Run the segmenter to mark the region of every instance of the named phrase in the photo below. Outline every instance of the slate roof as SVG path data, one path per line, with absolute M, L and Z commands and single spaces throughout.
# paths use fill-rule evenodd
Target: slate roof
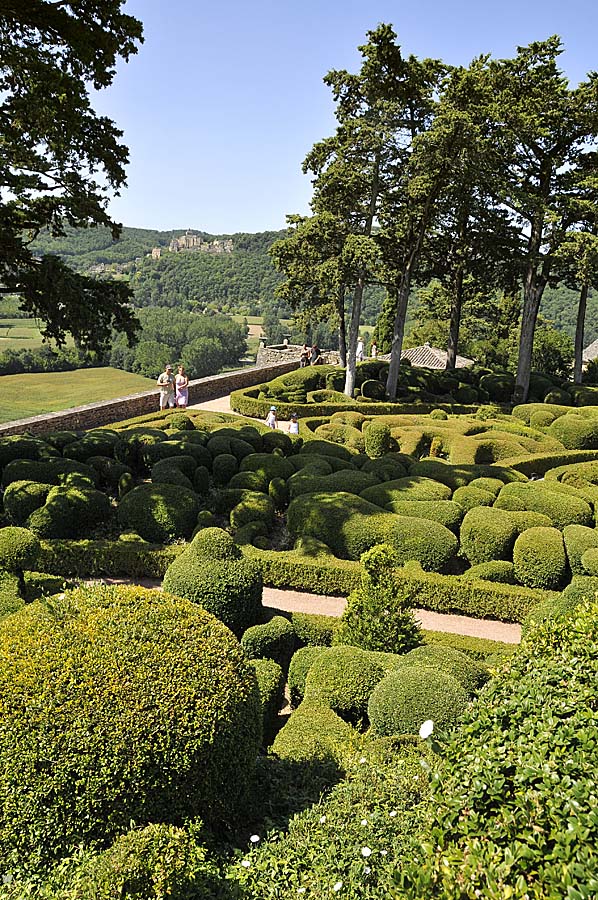
M 586 348 L 583 352 L 583 361 L 588 362 L 597 358 L 598 358 L 598 338 Z
M 407 358 L 413 366 L 435 369 L 446 369 L 447 352 L 438 348 L 433 347 L 428 343 L 418 347 L 402 350 L 401 358 Z M 456 361 L 456 367 L 461 368 L 473 365 L 474 360 L 462 357 L 457 354 Z M 390 353 L 380 358 L 390 359 Z

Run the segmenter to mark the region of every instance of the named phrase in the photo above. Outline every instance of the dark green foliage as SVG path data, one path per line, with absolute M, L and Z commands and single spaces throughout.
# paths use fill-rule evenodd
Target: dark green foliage
M 261 539 L 268 540 L 268 527 L 264 521 L 250 521 L 238 529 L 234 535 L 234 542 L 241 547 L 247 545 L 252 545 L 256 546 L 256 540 Z
M 592 576 L 598 576 L 598 547 L 593 547 L 593 548 L 586 550 L 581 557 L 581 564 L 585 574 Z
M 517 538 L 513 550 L 513 562 L 517 579 L 528 587 L 552 590 L 556 590 L 563 586 L 566 577 L 567 567 L 567 560 L 562 533 L 555 528 L 538 527 L 528 529 Z
M 285 676 L 282 667 L 271 658 L 253 658 L 249 661 L 256 675 L 262 710 L 262 720 L 263 746 L 268 747 L 276 734 L 278 727 L 278 713 L 284 703 Z
M 468 405 L 472 405 L 478 402 L 479 398 L 478 391 L 473 386 L 466 384 L 460 384 L 458 389 L 454 393 L 455 400 L 461 404 Z
M 465 654 L 448 646 L 442 646 L 438 644 L 427 644 L 412 650 L 397 661 L 394 668 L 398 670 L 401 666 L 424 667 L 429 667 L 438 669 L 450 675 L 457 680 L 469 696 L 475 695 L 487 681 L 489 677 L 489 673 L 486 667 Z
M 16 526 L 0 527 L 0 570 L 4 570 L 17 576 L 19 584 L 19 592 L 23 597 L 25 587 L 24 576 L 24 571 L 33 569 L 40 554 L 40 543 L 37 537 L 28 529 Z
M 241 463 L 240 467 L 241 471 L 251 471 L 257 473 L 267 480 L 268 484 L 273 478 L 279 478 L 288 479 L 295 471 L 290 461 L 282 456 L 273 455 L 268 453 L 254 453 L 244 458 Z
M 235 473 L 229 482 L 229 487 L 261 492 L 267 492 L 269 485 L 268 478 L 262 473 L 247 470 Z M 280 479 L 285 484 L 287 483 L 282 479 Z
M 542 514 L 509 512 L 495 507 L 479 507 L 471 510 L 464 517 L 460 531 L 460 549 L 472 565 L 498 560 L 510 559 L 515 541 L 519 533 L 527 527 L 550 525 L 550 519 Z
M 548 404 L 565 405 L 573 406 L 573 402 L 570 394 L 564 390 L 557 388 L 552 388 L 544 397 L 544 403 Z
M 8 463 L 3 470 L 2 477 L 2 484 L 5 488 L 14 481 L 27 480 L 56 485 L 60 484 L 65 476 L 69 474 L 80 474 L 90 479 L 95 483 L 99 479 L 96 471 L 90 466 L 84 463 L 72 460 L 62 459 L 52 459 L 41 461 L 34 461 L 26 459 L 17 459 Z
M 495 494 L 477 487 L 465 486 L 457 489 L 453 495 L 453 501 L 459 505 L 464 513 L 479 506 L 493 506 L 495 499 Z
M 398 479 L 406 476 L 407 472 L 406 468 L 399 462 L 395 459 L 388 455 L 378 459 L 368 459 L 360 468 L 361 471 L 373 474 L 381 481 L 389 481 Z
M 411 608 L 401 605 L 396 596 L 396 584 L 393 578 L 393 570 L 399 566 L 398 556 L 392 547 L 382 544 L 369 549 L 361 558 L 361 586 L 350 594 L 339 628 L 335 636 L 335 642 L 357 646 L 367 650 L 385 651 L 393 653 L 405 653 L 421 643 L 421 631 Z
M 267 495 L 259 492 L 251 491 L 246 491 L 243 499 L 230 511 L 230 521 L 231 527 L 235 530 L 250 522 L 262 521 L 270 526 L 273 522 L 275 510 L 273 500 Z
M 93 467 L 99 474 L 99 483 L 101 488 L 108 490 L 112 493 L 117 492 L 119 481 L 122 475 L 127 473 L 132 474 L 131 469 L 123 464 L 109 457 L 103 456 L 92 456 L 87 459 L 87 463 Z
M 171 564 L 166 571 L 163 583 L 164 589 L 202 606 L 222 621 L 239 637 L 258 620 L 261 607 L 262 579 L 258 569 L 252 562 L 241 558 L 241 552 L 230 536 L 219 528 L 205 528 L 198 532 L 191 543 Z
M 355 724 L 366 720 L 369 697 L 384 674 L 383 668 L 366 652 L 356 647 L 338 645 L 328 649 L 315 660 L 308 673 L 305 684 L 305 701 L 330 707 L 335 713 L 348 722 Z
M 120 476 L 118 483 L 118 500 L 122 499 L 128 492 L 132 490 L 135 485 L 133 475 L 127 472 Z
M 459 682 L 453 677 L 440 669 L 423 665 L 404 666 L 388 673 L 373 691 L 368 706 L 368 715 L 374 731 L 380 735 L 417 734 L 424 720 L 433 720 L 435 732 L 443 733 L 453 725 L 464 712 L 467 706 L 467 694 Z
M 312 666 L 315 662 L 327 648 L 322 645 L 308 645 L 297 650 L 292 657 L 288 672 L 288 682 L 291 706 L 297 707 L 304 697 L 306 678 Z
M 438 481 L 447 486 L 453 491 L 461 487 L 483 478 L 489 478 L 493 480 L 500 480 L 501 484 L 516 481 L 526 481 L 526 477 L 511 467 L 499 465 L 465 464 L 450 464 L 438 459 L 422 459 L 411 465 L 410 472 L 411 476 L 421 476 Z
M 268 493 L 274 504 L 276 510 L 282 510 L 288 505 L 289 499 L 289 491 L 286 482 L 280 478 L 273 478 L 268 487 Z
M 320 455 L 326 458 L 331 457 L 348 462 L 352 462 L 353 455 L 348 449 L 329 442 L 318 440 L 311 440 L 302 447 L 300 452 L 302 456 Z
M 462 577 L 467 580 L 478 579 L 494 582 L 514 585 L 518 583 L 515 573 L 513 563 L 505 560 L 493 560 L 491 561 L 477 564 L 473 566 L 464 573 Z
M 165 424 L 169 428 L 176 431 L 192 431 L 195 427 L 191 418 L 186 413 L 175 413 L 168 416 Z
M 411 475 L 406 477 L 382 483 L 366 489 L 361 492 L 361 496 L 366 500 L 383 508 L 390 502 L 405 500 L 445 500 L 450 499 L 452 490 L 444 484 L 427 477 L 416 475 Z
M 303 469 L 289 480 L 290 497 L 294 498 L 302 494 L 321 492 L 336 492 L 340 491 L 358 495 L 367 488 L 378 484 L 379 480 L 377 476 L 362 470 L 346 469 L 334 472 L 328 475 L 310 475 L 308 469 Z
M 346 746 L 354 733 L 353 729 L 329 707 L 305 699 L 293 713 L 288 721 L 275 738 L 271 751 L 281 759 L 293 762 L 314 763 L 328 764 L 333 770 L 342 765 Z
M 285 455 L 285 456 L 291 454 L 293 450 L 293 443 L 289 435 L 284 433 L 285 432 L 269 430 L 262 435 L 263 449 L 265 453 L 271 452 L 275 449 L 281 449 Z
M 9 520 L 16 525 L 25 525 L 30 514 L 35 510 L 44 505 L 48 494 L 52 487 L 48 484 L 44 484 L 33 481 L 14 481 L 4 490 L 3 500 L 4 510 Z
M 203 465 L 199 465 L 195 471 L 193 478 L 193 487 L 195 492 L 203 497 L 208 493 L 210 485 L 210 477 L 208 469 Z
M 145 447 L 142 454 L 146 464 L 150 467 L 158 461 L 180 457 L 193 458 L 196 466 L 202 465 L 211 470 L 212 466 L 212 457 L 209 451 L 201 444 L 180 438 L 165 440 Z M 192 477 L 192 472 L 186 471 L 187 476 Z
M 374 400 L 381 401 L 385 399 L 386 393 L 385 385 L 381 381 L 370 379 L 363 382 L 361 386 L 361 396 Z
M 416 852 L 402 872 L 400 894 L 413 900 L 431 896 L 442 898 L 506 897 L 508 891 L 513 898 L 590 897 L 596 894 L 596 822 L 595 818 L 596 724 L 596 655 L 598 651 L 598 609 L 594 603 L 577 611 L 573 616 L 548 620 L 532 631 L 508 667 L 493 679 L 443 751 L 442 770 L 433 787 L 432 806 L 433 818 L 421 839 L 422 852 Z
M 238 469 L 238 464 L 237 459 L 234 455 L 224 453 L 215 457 L 213 461 L 212 468 L 213 478 L 216 485 L 227 486 Z
M 150 476 L 153 484 L 165 484 L 176 485 L 184 488 L 189 491 L 193 491 L 193 484 L 191 480 L 183 471 L 180 467 L 174 464 L 174 460 L 165 459 L 157 462 L 151 469 Z
M 107 520 L 111 513 L 110 501 L 107 495 L 90 487 L 79 487 L 74 485 L 54 486 L 48 493 L 44 506 L 37 509 L 28 518 L 28 526 L 42 538 L 74 538 L 86 536 L 96 527 Z
M 515 385 L 515 378 L 509 373 L 503 373 L 499 374 L 493 374 L 483 375 L 480 379 L 479 383 L 480 389 L 487 392 L 491 401 L 499 403 L 507 403 L 511 398 Z
M 57 455 L 52 445 L 39 439 L 17 435 L 3 437 L 0 440 L 0 469 L 4 468 L 7 464 L 14 460 L 33 460 L 37 461 Z
M 389 426 L 387 424 L 375 422 L 377 420 L 372 420 L 365 431 L 365 451 L 368 456 L 373 459 L 381 458 L 392 449 L 391 444 L 391 434 Z
M 452 531 L 458 531 L 459 527 L 464 515 L 464 510 L 460 504 L 451 500 L 396 500 L 386 505 L 389 511 L 401 516 L 412 517 L 420 519 L 429 519 L 439 523 Z
M 197 465 L 196 460 L 191 455 L 178 455 L 160 459 L 152 466 L 151 472 L 156 473 L 161 472 L 165 473 L 177 470 L 184 474 L 189 481 L 193 478 Z
M 249 659 L 269 658 L 275 661 L 286 673 L 295 648 L 295 633 L 292 623 L 286 618 L 282 616 L 275 616 L 266 623 L 252 626 L 245 631 L 241 639 L 241 645 Z
M 134 531 L 150 542 L 163 543 L 176 538 L 189 538 L 193 532 L 200 509 L 200 504 L 197 495 L 187 488 L 169 484 L 142 484 L 127 493 L 120 501 L 118 508 L 118 519 L 122 529 L 128 531 Z
M 67 458 L 85 462 L 91 457 L 100 456 L 112 458 L 114 453 L 115 437 L 108 432 L 97 431 L 87 433 L 84 437 L 79 440 L 69 443 L 64 447 L 63 456 Z
M 215 825 L 227 818 L 249 781 L 261 735 L 259 700 L 255 678 L 234 638 L 208 614 L 175 597 L 139 588 L 95 588 L 73 591 L 49 604 L 33 603 L 3 623 L 0 686 L 5 727 L 0 736 L 0 845 L 6 867 L 45 872 L 49 863 L 83 843 L 105 842 L 125 830 L 131 822 L 171 822 L 198 815 Z

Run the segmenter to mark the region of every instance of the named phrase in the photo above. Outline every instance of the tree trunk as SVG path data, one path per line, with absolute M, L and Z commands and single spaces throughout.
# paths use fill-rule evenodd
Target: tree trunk
M 447 350 L 446 370 L 455 370 L 458 345 L 463 298 L 464 291 L 463 287 L 464 275 L 462 265 L 459 265 L 456 276 L 451 306 L 451 311 Z
M 575 339 L 574 374 L 574 384 L 581 384 L 582 378 L 584 334 L 586 310 L 589 286 L 587 282 L 582 285 L 580 295 L 577 316 Z
M 341 367 L 346 367 L 347 363 L 347 339 L 346 332 L 345 309 L 345 287 L 343 285 L 339 292 L 337 300 L 337 310 L 339 318 L 339 357 Z
M 349 330 L 349 338 L 346 359 L 346 376 L 344 392 L 348 397 L 352 398 L 356 380 L 356 351 L 358 342 L 365 274 L 362 271 L 359 276 L 354 294 Z

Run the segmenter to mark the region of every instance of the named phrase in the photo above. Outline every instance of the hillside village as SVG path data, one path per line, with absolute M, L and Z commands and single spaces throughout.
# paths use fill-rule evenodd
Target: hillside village
M 184 235 L 178 238 L 173 238 L 168 247 L 168 252 L 194 251 L 215 254 L 231 253 L 234 248 L 233 241 L 230 239 L 207 241 L 204 240 L 201 234 L 197 234 L 188 229 Z M 147 254 L 153 259 L 160 259 L 164 248 L 157 246 L 151 249 L 151 254 Z

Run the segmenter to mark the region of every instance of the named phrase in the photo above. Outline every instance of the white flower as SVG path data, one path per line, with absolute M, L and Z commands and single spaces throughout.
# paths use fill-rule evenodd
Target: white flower
M 299 887 L 297 891 L 298 894 L 303 894 L 306 892 L 306 888 L 304 887 Z
M 256 843 L 260 841 L 260 839 L 259 835 L 255 834 L 250 837 L 251 844 L 252 843 Z
M 246 859 L 243 859 L 241 862 L 241 866 L 243 866 L 244 868 L 248 868 L 252 865 L 251 864 L 250 860 Z
M 343 886 L 343 881 L 339 881 L 334 884 L 334 885 L 332 889 L 335 893 L 341 890 Z
M 393 818 L 397 816 L 397 812 L 396 810 L 392 810 L 389 814 L 390 817 Z
M 380 853 L 380 855 L 384 857 L 386 856 L 388 851 L 386 850 L 381 850 Z
M 368 847 L 363 847 L 361 851 L 362 857 L 366 858 L 370 856 L 372 852 L 370 848 Z
M 324 824 L 326 821 L 326 816 L 324 815 L 322 815 L 319 820 L 320 824 Z
M 361 825 L 364 826 L 366 826 L 368 823 L 367 819 L 362 819 L 361 821 Z
M 365 875 L 369 875 L 371 873 L 371 869 L 369 866 L 365 866 L 364 869 L 364 873 Z
M 421 724 L 419 731 L 419 735 L 421 739 L 426 739 L 430 737 L 433 732 L 434 728 L 434 722 L 431 720 L 426 720 Z
M 359 761 L 362 765 L 363 764 L 367 762 L 367 759 L 364 757 L 361 757 Z

